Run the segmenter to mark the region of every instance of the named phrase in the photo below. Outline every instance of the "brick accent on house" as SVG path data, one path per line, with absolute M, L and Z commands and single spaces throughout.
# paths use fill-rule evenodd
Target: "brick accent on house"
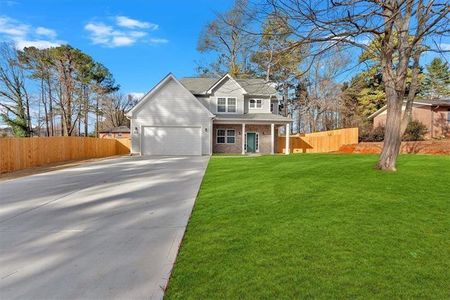
M 214 124 L 213 129 L 213 153 L 242 153 L 242 124 L 234 124 L 228 125 Z M 259 134 L 259 153 L 264 154 L 271 154 L 271 125 L 260 125 L 246 124 L 245 128 L 246 132 L 254 132 Z M 236 133 L 236 138 L 234 144 L 217 144 L 217 129 L 234 129 Z M 275 126 L 275 134 L 274 148 L 276 152 L 277 146 L 277 126 Z

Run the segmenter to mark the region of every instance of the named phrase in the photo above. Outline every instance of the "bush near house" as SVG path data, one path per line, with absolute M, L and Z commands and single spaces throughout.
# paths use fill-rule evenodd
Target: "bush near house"
M 413 120 L 408 124 L 402 139 L 404 141 L 423 141 L 428 131 L 427 127 L 419 121 Z M 370 127 L 365 127 L 360 130 L 361 133 L 359 139 L 360 142 L 380 142 L 384 141 L 385 127 L 380 125 L 374 128 Z

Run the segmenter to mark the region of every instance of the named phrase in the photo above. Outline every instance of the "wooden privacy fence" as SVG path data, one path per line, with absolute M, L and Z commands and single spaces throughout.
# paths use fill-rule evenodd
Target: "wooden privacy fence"
M 336 130 L 326 131 L 300 135 L 299 134 L 290 136 L 290 149 L 291 153 L 322 153 L 338 151 L 341 146 L 349 144 L 358 144 L 358 128 L 346 128 Z M 278 136 L 278 152 L 283 154 L 285 147 L 285 136 Z
M 130 141 L 126 139 L 117 140 L 113 139 L 106 139 L 83 137 L 35 137 L 33 138 L 4 138 L 0 139 L 0 173 L 4 173 L 27 168 L 35 167 L 57 162 L 105 157 L 130 153 Z

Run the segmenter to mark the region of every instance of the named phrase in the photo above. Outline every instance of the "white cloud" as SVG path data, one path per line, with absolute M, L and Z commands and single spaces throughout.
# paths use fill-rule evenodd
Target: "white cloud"
M 23 23 L 16 20 L 12 18 L 5 16 L 0 16 L 0 41 L 10 41 L 14 42 L 17 49 L 22 49 L 25 47 L 29 47 L 33 46 L 40 49 L 43 49 L 51 47 L 55 47 L 61 45 L 65 41 L 58 40 L 56 31 L 52 29 L 40 26 L 35 28 L 28 24 Z
M 6 16 L 0 16 L 0 34 L 3 34 L 8 36 L 17 38 L 22 37 L 23 37 L 27 34 L 30 29 L 30 25 L 23 24 L 13 19 Z
M 440 49 L 446 51 L 450 51 L 450 43 L 441 43 L 439 46 Z
M 149 39 L 150 43 L 155 44 L 165 44 L 169 42 L 167 39 L 159 38 L 151 38 Z
M 137 28 L 140 29 L 145 29 L 156 30 L 160 27 L 156 24 L 154 24 L 149 22 L 145 22 L 134 19 L 124 16 L 118 16 L 117 15 L 116 20 L 117 25 L 123 27 L 133 29 Z
M 134 44 L 136 41 L 136 40 L 130 37 L 124 36 L 114 36 L 112 40 L 112 44 L 117 47 L 122 46 L 126 46 Z
M 41 36 L 46 36 L 50 38 L 56 38 L 57 34 L 55 30 L 43 27 L 37 27 L 35 31 L 36 33 L 37 34 Z
M 103 22 L 90 22 L 85 25 L 84 29 L 89 32 L 89 37 L 92 43 L 109 47 L 117 47 L 130 46 L 139 42 L 145 42 L 145 38 L 148 34 L 147 30 L 157 30 L 158 25 L 147 22 L 140 21 L 123 16 L 119 16 L 115 18 L 117 24 L 106 24 Z M 156 44 L 167 43 L 168 41 L 164 39 L 150 39 L 150 42 Z
M 53 47 L 57 47 L 57 46 L 61 45 L 61 43 L 48 41 L 44 40 L 18 40 L 15 45 L 17 49 L 22 49 L 26 47 L 34 47 L 38 49 L 45 49 Z

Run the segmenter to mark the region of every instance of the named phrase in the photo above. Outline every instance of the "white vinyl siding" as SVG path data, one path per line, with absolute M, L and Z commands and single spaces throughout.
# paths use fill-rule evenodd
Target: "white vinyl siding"
M 245 111 L 248 113 L 271 113 L 271 100 L 269 97 L 265 98 L 261 96 L 255 97 L 257 96 L 246 96 L 246 100 L 245 103 L 246 107 Z
M 147 146 L 147 141 L 142 140 L 146 137 L 145 128 L 152 127 L 170 127 L 179 126 L 175 128 L 186 127 L 197 127 L 196 131 L 200 137 L 201 150 L 201 154 L 208 155 L 212 153 L 211 143 L 212 137 L 212 119 L 200 102 L 188 91 L 181 85 L 174 80 L 170 79 L 154 93 L 150 96 L 152 98 L 140 100 L 145 102 L 133 113 L 131 121 L 132 127 L 132 153 L 142 153 L 148 149 L 141 149 L 141 145 Z M 187 154 L 192 153 L 192 149 L 197 143 L 190 144 L 188 141 L 189 148 L 183 147 L 180 148 L 186 150 L 182 152 Z M 176 142 L 172 142 L 173 134 L 169 138 L 171 146 L 178 147 Z M 172 130 L 166 132 L 171 133 L 177 129 Z
M 244 114 L 244 96 L 241 87 L 233 80 L 226 79 L 216 87 L 213 89 L 212 93 L 209 97 L 209 109 L 212 113 L 216 114 L 224 114 L 228 113 L 233 114 Z M 229 112 L 225 109 L 224 112 L 222 107 L 219 111 L 218 102 L 218 98 L 233 99 L 235 100 L 228 100 L 228 108 Z

